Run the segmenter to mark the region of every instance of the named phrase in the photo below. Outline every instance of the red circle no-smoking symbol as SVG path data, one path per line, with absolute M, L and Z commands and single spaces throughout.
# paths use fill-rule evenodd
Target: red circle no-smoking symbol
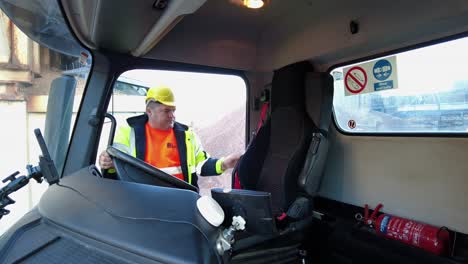
M 350 93 L 357 94 L 364 90 L 368 80 L 367 79 L 367 75 L 364 69 L 360 68 L 362 67 L 354 66 L 356 67 L 353 67 L 346 73 L 345 78 L 345 84 L 346 88 Z

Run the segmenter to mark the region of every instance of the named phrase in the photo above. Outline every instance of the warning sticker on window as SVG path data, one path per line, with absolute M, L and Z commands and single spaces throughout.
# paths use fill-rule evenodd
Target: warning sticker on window
M 392 56 L 374 61 L 348 67 L 344 69 L 344 73 L 345 95 L 347 96 L 351 95 L 362 94 L 397 88 L 398 87 L 397 66 L 396 56 Z

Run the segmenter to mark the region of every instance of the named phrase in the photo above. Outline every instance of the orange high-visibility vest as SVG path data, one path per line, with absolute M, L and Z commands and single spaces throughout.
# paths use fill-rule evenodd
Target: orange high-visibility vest
M 152 128 L 147 122 L 145 126 L 146 139 L 145 162 L 146 162 L 169 174 L 182 180 L 184 180 L 176 139 L 173 129 L 167 130 L 163 130 Z

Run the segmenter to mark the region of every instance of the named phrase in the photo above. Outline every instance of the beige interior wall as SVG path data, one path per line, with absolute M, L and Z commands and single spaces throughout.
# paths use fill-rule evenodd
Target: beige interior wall
M 468 190 L 468 138 L 416 137 L 382 137 L 346 136 L 334 130 L 332 134 L 332 140 L 325 173 L 321 187 L 321 195 L 328 198 L 355 205 L 362 206 L 367 202 L 373 209 L 379 202 L 384 204 L 383 212 L 392 214 L 439 226 L 445 226 L 468 234 L 468 202 L 466 194 Z

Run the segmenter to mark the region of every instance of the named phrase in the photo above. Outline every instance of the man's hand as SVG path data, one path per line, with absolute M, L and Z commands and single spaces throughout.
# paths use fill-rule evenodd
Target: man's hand
M 99 158 L 99 164 L 102 169 L 106 169 L 113 168 L 114 166 L 113 162 L 111 158 L 105 149 L 100 155 Z
M 222 165 L 222 169 L 223 171 L 234 167 L 240 158 L 241 156 L 241 154 L 231 154 L 224 158 Z

